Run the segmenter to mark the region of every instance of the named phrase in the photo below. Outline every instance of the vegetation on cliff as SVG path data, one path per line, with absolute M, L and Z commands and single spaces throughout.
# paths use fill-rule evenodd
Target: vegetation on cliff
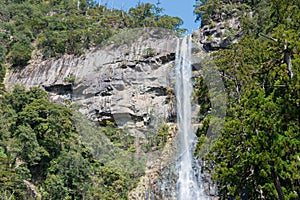
M 238 15 L 243 31 L 243 35 L 239 42 L 226 49 L 222 49 L 210 55 L 220 71 L 225 85 L 228 97 L 228 104 L 226 120 L 222 133 L 209 154 L 205 158 L 205 168 L 209 171 L 216 182 L 219 195 L 223 199 L 300 199 L 300 193 L 300 97 L 300 45 L 299 41 L 300 35 L 300 1 L 279 1 L 275 0 L 251 1 L 243 1 L 212 0 L 198 2 L 195 12 L 202 16 L 204 25 L 220 20 L 224 17 L 232 17 L 236 12 L 243 11 Z M 206 133 L 208 116 L 204 125 L 198 132 L 199 136 Z M 199 81 L 198 87 L 204 92 L 205 84 Z M 204 98 L 206 94 L 198 91 L 199 98 Z M 203 135 L 198 141 L 203 142 Z M 196 153 L 201 147 L 200 142 Z M 209 100 L 205 105 L 209 105 Z
M 0 106 L 0 196 L 4 199 L 46 199 L 127 199 L 129 191 L 135 187 L 139 178 L 144 174 L 145 158 L 136 154 L 135 138 L 124 130 L 116 128 L 113 124 L 105 127 L 98 127 L 81 114 L 68 107 L 50 102 L 47 93 L 38 87 L 27 90 L 22 86 L 17 85 L 11 93 L 7 93 L 1 97 Z M 162 148 L 169 133 L 167 126 L 162 126 L 156 135 L 150 134 L 149 143 L 145 142 L 140 151 L 148 152 L 152 148 Z
M 127 12 L 120 10 L 109 9 L 92 1 L 49 0 L 0 0 L 0 142 L 0 197 L 6 199 L 127 199 L 128 191 L 135 186 L 137 178 L 144 173 L 143 164 L 133 163 L 135 150 L 134 137 L 111 125 L 97 129 L 93 123 L 93 130 L 88 121 L 83 120 L 67 106 L 59 105 L 48 101 L 48 95 L 43 90 L 36 88 L 28 90 L 21 86 L 16 86 L 11 93 L 4 90 L 3 82 L 6 66 L 17 70 L 29 64 L 30 60 L 39 61 L 53 57 L 57 58 L 65 54 L 80 55 L 92 49 L 114 34 L 124 29 L 140 27 L 160 27 L 175 31 L 180 34 L 185 31 L 179 27 L 182 23 L 181 18 L 162 15 L 162 9 L 155 5 L 147 3 L 141 3 Z M 151 144 L 145 144 L 144 152 L 154 147 L 161 148 L 165 140 L 166 134 L 164 128 L 157 135 L 152 137 Z M 92 143 L 80 138 L 81 131 L 88 131 Z M 96 150 L 110 151 L 105 156 L 103 152 L 98 158 Z M 121 154 L 122 158 L 115 159 L 115 154 Z M 65 81 L 72 82 L 74 77 L 70 77 Z
M 81 141 L 74 123 L 71 109 L 48 101 L 48 94 L 39 88 L 33 88 L 27 92 L 24 87 L 18 86 L 11 92 L 1 98 L 0 143 L 0 196 L 5 199 L 33 199 L 41 197 L 44 199 L 126 199 L 128 190 L 133 187 L 135 178 L 128 173 L 105 165 L 95 158 L 91 152 Z M 113 134 L 115 130 L 111 129 L 109 134 Z
M 126 12 L 122 10 L 110 9 L 95 2 L 90 0 L 59 0 L 0 0 L 0 82 L 2 82 L 5 72 L 5 64 L 16 68 L 25 66 L 32 58 L 37 59 L 46 59 L 52 57 L 59 57 L 65 54 L 72 54 L 79 55 L 98 45 L 103 41 L 119 31 L 126 28 L 147 27 L 159 27 L 177 31 L 179 35 L 186 30 L 179 28 L 183 21 L 179 18 L 162 14 L 163 9 L 156 5 L 148 3 L 140 3 L 135 7 Z

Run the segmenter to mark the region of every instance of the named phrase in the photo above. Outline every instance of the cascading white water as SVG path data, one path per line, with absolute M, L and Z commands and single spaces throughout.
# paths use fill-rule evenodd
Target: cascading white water
M 204 184 L 199 183 L 199 179 L 197 179 L 193 168 L 194 159 L 193 154 L 193 144 L 196 136 L 194 134 L 192 130 L 192 120 L 191 97 L 193 88 L 192 83 L 191 55 L 192 43 L 192 39 L 190 35 L 189 35 L 182 39 L 183 40 L 178 40 L 176 55 L 175 67 L 176 73 L 176 89 L 177 111 L 177 116 L 179 136 L 179 157 L 177 165 L 179 172 L 179 177 L 177 183 L 177 191 L 179 200 L 201 200 L 208 199 L 201 187 Z

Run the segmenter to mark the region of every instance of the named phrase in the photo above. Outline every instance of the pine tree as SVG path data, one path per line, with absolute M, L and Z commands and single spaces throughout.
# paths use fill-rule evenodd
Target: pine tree
M 300 117 L 299 113 L 300 99 L 299 93 L 300 85 L 300 71 L 299 52 L 300 44 L 298 40 L 300 27 L 299 18 L 300 1 L 286 1 L 267 0 L 263 1 L 210 1 L 199 4 L 196 11 L 203 15 L 205 24 L 211 15 L 219 14 L 212 7 L 218 7 L 219 11 L 223 9 L 229 4 L 244 5 L 250 7 L 254 14 L 252 18 L 241 18 L 244 34 L 237 44 L 231 45 L 229 49 L 221 50 L 212 54 L 215 63 L 221 72 L 229 100 L 226 119 L 222 133 L 211 152 L 205 157 L 207 170 L 209 170 L 216 181 L 219 194 L 222 199 L 300 199 Z

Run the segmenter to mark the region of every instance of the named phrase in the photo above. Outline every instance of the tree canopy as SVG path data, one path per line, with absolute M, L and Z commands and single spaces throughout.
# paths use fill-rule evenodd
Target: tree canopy
M 300 199 L 300 193 L 300 99 L 300 50 L 299 35 L 300 25 L 299 20 L 300 1 L 280 1 L 274 0 L 252 1 L 211 1 L 198 1 L 195 12 L 203 17 L 204 24 L 213 19 L 213 15 L 221 15 L 225 8 L 241 9 L 245 13 L 239 16 L 243 30 L 243 36 L 236 44 L 232 44 L 228 49 L 219 50 L 210 55 L 220 71 L 225 85 L 228 97 L 228 104 L 226 120 L 221 136 L 216 142 L 214 148 L 204 157 L 205 167 L 212 175 L 216 183 L 219 194 L 222 199 Z M 201 146 L 202 138 L 201 136 L 196 154 Z M 246 16 L 247 12 L 252 12 L 252 17 Z M 198 134 L 205 133 L 201 128 Z
M 129 190 L 135 186 L 135 181 L 140 175 L 135 176 L 127 172 L 102 163 L 100 158 L 96 159 L 92 153 L 91 149 L 86 147 L 84 143 L 80 140 L 71 109 L 65 106 L 49 102 L 47 93 L 38 88 L 34 88 L 27 90 L 21 86 L 16 86 L 11 93 L 7 93 L 1 98 L 0 107 L 0 115 L 1 113 L 0 125 L 0 196 L 9 199 L 34 199 L 39 196 L 46 199 L 127 199 Z M 101 134 L 106 134 L 113 141 L 114 134 L 119 134 L 119 130 L 107 127 L 105 130 L 100 130 Z M 131 151 L 130 147 L 125 146 L 123 151 Z M 96 138 L 99 131 L 93 133 Z

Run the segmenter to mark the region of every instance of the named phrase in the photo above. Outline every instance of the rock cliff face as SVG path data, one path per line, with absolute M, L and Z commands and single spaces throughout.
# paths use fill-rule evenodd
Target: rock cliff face
M 174 84 L 171 76 L 175 58 L 176 36 L 162 30 L 146 29 L 138 29 L 123 33 L 112 38 L 97 49 L 83 56 L 78 57 L 67 55 L 59 59 L 53 59 L 44 61 L 40 63 L 28 65 L 21 70 L 12 72 L 7 81 L 7 85 L 11 87 L 16 84 L 24 84 L 27 88 L 35 86 L 44 88 L 49 94 L 52 101 L 62 103 L 69 101 L 75 103 L 78 107 L 80 112 L 87 116 L 91 120 L 99 122 L 99 125 L 114 124 L 121 128 L 127 127 L 136 134 L 144 129 L 155 126 L 159 123 L 165 120 L 172 120 L 175 116 L 175 110 L 167 92 Z M 129 34 L 132 38 L 128 38 Z
M 236 9 L 228 11 L 229 13 L 220 12 L 211 17 L 211 24 L 204 24 L 199 30 L 194 32 L 193 34 L 196 39 L 206 52 L 210 52 L 226 48 L 231 44 L 236 42 L 241 37 L 243 33 L 241 28 L 240 17 Z

